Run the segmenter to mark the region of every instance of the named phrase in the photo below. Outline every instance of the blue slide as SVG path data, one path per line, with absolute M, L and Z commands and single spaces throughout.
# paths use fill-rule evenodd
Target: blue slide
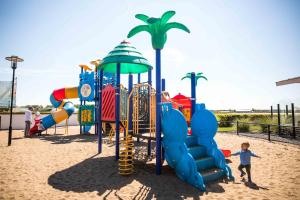
M 180 179 L 204 191 L 206 183 L 217 180 L 227 178 L 233 180 L 234 178 L 228 165 L 226 164 L 224 155 L 218 148 L 214 139 L 213 139 L 217 131 L 217 121 L 213 113 L 212 113 L 206 109 L 204 104 L 197 104 L 195 112 L 191 120 L 192 136 L 188 136 L 188 127 L 183 115 L 179 110 L 173 109 L 171 103 L 163 103 L 163 109 L 162 122 L 163 138 L 162 143 L 165 150 L 165 158 L 169 166 L 173 168 Z

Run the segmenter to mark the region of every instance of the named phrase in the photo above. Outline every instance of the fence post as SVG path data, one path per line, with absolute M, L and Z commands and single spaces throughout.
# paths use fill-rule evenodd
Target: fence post
M 239 123 L 240 122 L 236 121 L 236 134 L 239 135 Z
M 273 119 L 273 106 L 271 106 L 271 111 L 270 109 L 271 115 L 271 119 Z
M 270 135 L 271 133 L 270 128 L 270 124 L 267 125 L 268 131 L 268 141 L 271 141 Z
M 296 139 L 296 135 L 295 120 L 295 116 L 294 103 L 291 104 L 292 119 L 292 124 L 293 134 L 293 138 Z
M 280 108 L 280 104 L 277 104 L 277 110 L 278 124 L 278 134 L 281 135 L 281 123 Z

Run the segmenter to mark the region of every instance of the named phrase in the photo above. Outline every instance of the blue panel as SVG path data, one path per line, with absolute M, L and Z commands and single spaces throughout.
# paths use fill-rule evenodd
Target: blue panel
M 83 101 L 94 101 L 95 89 L 95 76 L 94 72 L 82 72 L 80 75 L 81 80 L 79 86 L 78 92 L 80 100 Z M 89 96 L 85 97 L 80 93 L 81 88 L 84 84 L 88 84 L 91 88 L 91 94 Z

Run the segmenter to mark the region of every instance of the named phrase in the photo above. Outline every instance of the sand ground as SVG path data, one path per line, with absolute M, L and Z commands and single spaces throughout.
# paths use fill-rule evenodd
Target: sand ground
M 220 147 L 225 149 L 238 150 L 241 142 L 250 141 L 252 151 L 263 157 L 260 159 L 254 158 L 252 164 L 253 180 L 256 185 L 250 187 L 241 181 L 237 169 L 239 161 L 238 157 L 232 157 L 230 165 L 236 178 L 236 182 L 219 182 L 208 185 L 207 192 L 204 193 L 179 180 L 171 169 L 165 163 L 163 167 L 163 175 L 155 176 L 153 161 L 147 164 L 143 162 L 137 162 L 134 174 L 129 177 L 123 177 L 118 174 L 117 163 L 114 158 L 114 145 L 107 142 L 106 137 L 102 155 L 97 155 L 97 141 L 95 136 L 78 136 L 79 127 L 70 127 L 68 135 L 64 135 L 64 129 L 58 129 L 57 135 L 52 135 L 53 130 L 48 131 L 49 135 L 36 138 L 23 138 L 23 131 L 14 131 L 12 147 L 7 147 L 7 131 L 0 131 L 0 199 L 253 199 L 290 199 L 300 199 L 300 147 L 288 144 L 272 143 L 267 141 L 226 134 L 217 134 L 216 139 Z

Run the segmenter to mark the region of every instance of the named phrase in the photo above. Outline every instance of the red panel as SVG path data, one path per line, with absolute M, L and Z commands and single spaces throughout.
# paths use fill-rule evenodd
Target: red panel
M 102 91 L 102 120 L 105 121 L 115 121 L 115 88 L 111 85 L 107 85 Z
M 63 101 L 61 100 L 65 99 L 65 88 L 61 88 L 63 89 L 58 89 L 53 91 L 53 93 L 52 93 L 55 99 L 55 100 L 59 101 Z

